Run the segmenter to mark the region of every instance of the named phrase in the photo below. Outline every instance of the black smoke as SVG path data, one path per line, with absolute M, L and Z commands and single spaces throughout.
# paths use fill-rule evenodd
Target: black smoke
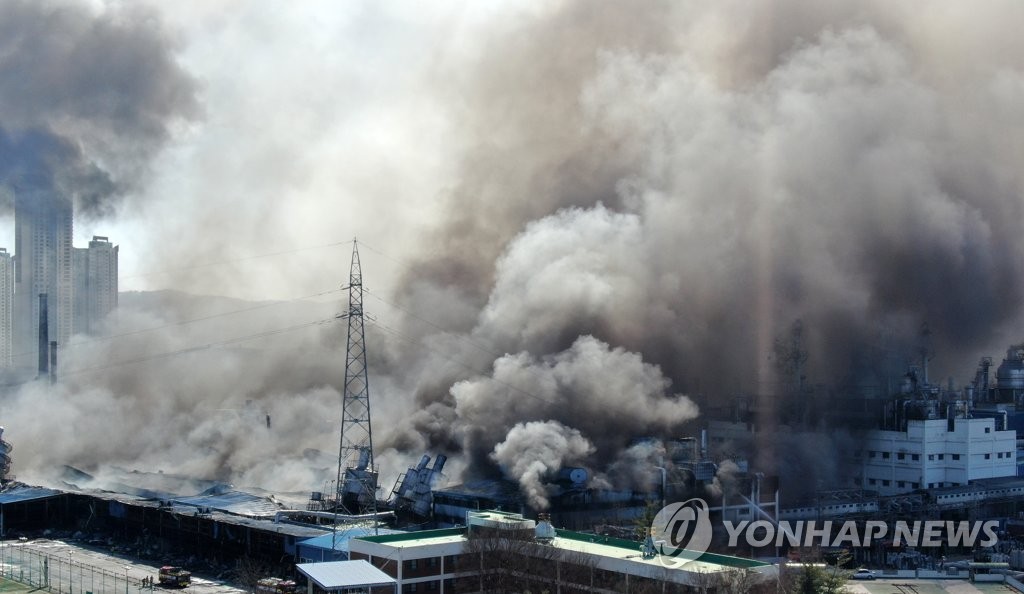
M 174 123 L 197 116 L 196 83 L 175 61 L 173 41 L 152 11 L 129 6 L 107 6 L 98 11 L 73 3 L 11 0 L 0 6 L 0 158 L 0 182 L 11 191 L 26 186 L 56 190 L 75 199 L 78 212 L 93 217 L 112 213 L 119 197 L 140 188 L 150 161 L 168 139 Z

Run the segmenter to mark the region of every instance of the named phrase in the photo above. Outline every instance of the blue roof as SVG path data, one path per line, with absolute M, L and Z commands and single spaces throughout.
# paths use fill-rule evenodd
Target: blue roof
M 338 532 L 336 536 L 330 533 L 301 541 L 297 544 L 307 547 L 325 549 L 329 550 L 332 549 L 332 540 L 334 543 L 333 550 L 347 552 L 349 551 L 349 540 L 352 538 L 358 538 L 367 536 L 378 535 L 403 534 L 403 531 L 381 528 L 375 529 L 371 527 L 359 526 L 355 526 Z
M 4 504 L 43 499 L 56 496 L 61 495 L 61 491 L 39 487 L 19 486 L 0 492 L 0 505 Z

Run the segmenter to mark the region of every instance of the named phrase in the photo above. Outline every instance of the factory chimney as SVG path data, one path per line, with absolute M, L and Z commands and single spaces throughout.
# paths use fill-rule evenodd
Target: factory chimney
M 38 294 L 39 304 L 38 335 L 38 377 L 49 376 L 49 352 L 48 313 L 48 297 L 46 293 Z
M 57 351 L 58 345 L 57 341 L 49 341 L 49 370 L 50 384 L 55 383 L 57 372 Z

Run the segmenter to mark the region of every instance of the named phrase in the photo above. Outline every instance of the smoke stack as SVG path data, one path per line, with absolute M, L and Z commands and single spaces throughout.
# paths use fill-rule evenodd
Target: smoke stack
M 43 377 L 49 375 L 49 356 L 48 352 L 49 348 L 48 325 L 48 299 L 47 294 L 43 293 L 38 295 L 39 301 L 38 340 L 38 376 Z
M 49 372 L 50 378 L 50 383 L 54 383 L 56 381 L 57 367 L 57 353 L 58 343 L 55 341 L 49 341 L 49 356 L 50 368 Z

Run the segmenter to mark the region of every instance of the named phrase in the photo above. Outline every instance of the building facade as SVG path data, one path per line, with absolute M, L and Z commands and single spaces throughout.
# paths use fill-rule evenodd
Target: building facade
M 5 248 L 0 248 L 0 370 L 12 367 L 13 347 L 14 343 L 13 334 L 14 277 L 14 260 Z
M 73 253 L 74 291 L 73 332 L 77 334 L 92 334 L 99 330 L 100 326 L 110 313 L 116 309 L 118 301 L 118 257 L 119 247 L 111 243 L 107 237 L 94 235 L 87 248 L 74 248 Z
M 15 364 L 29 366 L 34 365 L 38 358 L 39 295 L 47 294 L 49 340 L 66 345 L 72 333 L 73 284 L 72 275 L 73 209 L 71 199 L 48 189 L 19 189 L 15 196 L 15 206 L 14 335 Z
M 511 513 L 487 511 L 469 513 L 467 527 L 378 536 L 355 537 L 349 542 L 350 558 L 366 560 L 396 580 L 400 592 L 462 592 L 543 590 L 569 592 L 652 592 L 667 593 L 708 591 L 739 577 L 749 580 L 749 586 L 775 580 L 778 567 L 746 559 L 706 553 L 696 560 L 680 565 L 658 555 L 642 556 L 639 543 L 610 537 L 562 530 L 549 532 L 543 541 L 533 536 L 541 533 L 536 522 Z
M 863 470 L 861 488 L 877 491 L 882 495 L 894 495 L 920 489 L 929 489 L 967 485 L 976 480 L 1017 476 L 1016 431 L 1003 429 L 994 418 L 972 418 L 959 415 L 946 419 L 911 419 L 906 421 L 904 430 L 875 430 L 868 433 L 859 452 L 854 455 L 860 459 Z

